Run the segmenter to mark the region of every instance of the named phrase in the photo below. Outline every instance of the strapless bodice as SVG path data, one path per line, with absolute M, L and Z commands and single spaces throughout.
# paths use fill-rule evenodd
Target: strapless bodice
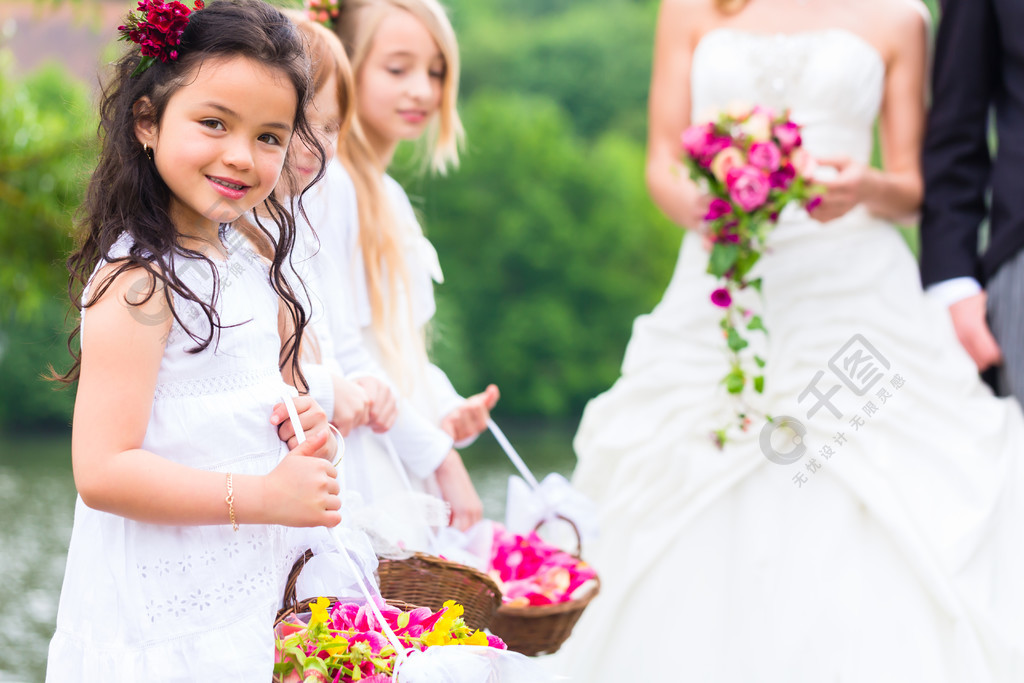
M 789 109 L 794 120 L 803 125 L 804 146 L 816 157 L 844 155 L 864 163 L 870 160 L 873 124 L 881 103 L 886 65 L 877 49 L 855 33 L 840 28 L 787 34 L 763 34 L 720 27 L 705 34 L 698 44 L 693 55 L 691 85 L 692 115 L 694 120 L 706 119 L 715 112 L 734 104 L 759 104 L 778 109 Z

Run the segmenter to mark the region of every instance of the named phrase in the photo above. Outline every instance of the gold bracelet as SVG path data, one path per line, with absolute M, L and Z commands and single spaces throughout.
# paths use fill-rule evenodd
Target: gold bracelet
M 236 520 L 233 504 L 234 501 L 232 473 L 227 473 L 226 478 L 227 496 L 225 497 L 225 501 L 228 505 L 230 522 L 235 532 L 236 532 L 240 529 Z

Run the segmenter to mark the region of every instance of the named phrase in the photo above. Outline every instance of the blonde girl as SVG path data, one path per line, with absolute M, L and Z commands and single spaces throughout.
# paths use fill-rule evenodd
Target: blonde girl
M 424 237 L 406 193 L 386 172 L 400 141 L 418 140 L 430 169 L 441 173 L 456 165 L 463 131 L 456 109 L 459 67 L 457 44 L 453 30 L 441 6 L 432 0 L 357 0 L 343 5 L 335 26 L 352 63 L 356 87 L 356 117 L 352 132 L 339 144 L 339 158 L 343 168 L 337 168 L 332 200 L 350 194 L 356 205 L 355 221 L 340 239 L 339 251 L 347 256 L 355 289 L 354 310 L 371 357 L 424 418 L 441 427 L 459 445 L 468 443 L 482 431 L 500 393 L 494 385 L 466 400 L 457 394 L 444 373 L 427 359 L 425 330 L 435 310 L 432 287 L 442 279 L 436 253 Z M 481 518 L 482 507 L 457 453 L 452 449 L 433 471 L 441 494 L 452 504 L 454 525 L 465 528 Z M 422 485 L 430 490 L 432 476 Z
M 336 296 L 326 293 L 320 270 L 314 264 L 321 252 L 319 240 L 313 226 L 323 221 L 319 215 L 307 211 L 297 218 L 296 245 L 292 258 L 310 316 L 310 328 L 306 335 L 301 352 L 303 372 L 309 385 L 309 392 L 323 408 L 344 437 L 354 429 L 368 425 L 374 432 L 386 432 L 394 423 L 397 413 L 395 398 L 386 382 L 368 375 L 348 379 L 336 360 L 334 335 L 339 334 L 342 345 L 356 336 L 344 324 L 345 315 L 329 311 Z M 321 176 L 322 164 L 334 158 L 339 140 L 349 132 L 353 116 L 353 78 L 349 61 L 337 36 L 324 26 L 309 19 L 305 13 L 286 9 L 284 14 L 296 25 L 303 39 L 311 65 L 313 96 L 307 108 L 307 117 L 320 148 L 310 144 L 297 144 L 290 147 L 289 162 L 294 174 L 294 187 L 286 188 L 285 194 L 295 196 L 307 190 L 306 204 L 323 205 L 311 200 L 323 190 L 323 184 L 317 182 Z M 344 318 L 332 325 L 332 318 Z

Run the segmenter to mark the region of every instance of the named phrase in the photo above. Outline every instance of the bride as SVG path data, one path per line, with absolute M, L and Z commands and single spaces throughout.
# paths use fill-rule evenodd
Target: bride
M 927 11 L 915 0 L 664 0 L 658 24 L 650 104 L 649 188 L 660 208 L 687 229 L 675 273 L 660 305 L 636 321 L 618 382 L 587 406 L 576 440 L 575 484 L 602 504 L 602 535 L 588 555 L 602 576 L 602 593 L 591 603 L 554 665 L 577 681 L 805 682 L 1024 681 L 1024 419 L 1016 402 L 993 398 L 955 336 L 945 307 L 924 298 L 914 257 L 891 222 L 913 215 L 921 201 L 920 144 L 922 136 L 928 28 Z M 785 211 L 758 266 L 764 285 L 759 311 L 767 326 L 765 390 L 750 402 L 762 418 L 718 448 L 709 433 L 729 421 L 735 409 L 721 381 L 729 367 L 717 310 L 708 299 L 717 282 L 706 273 L 708 252 L 699 233 L 707 201 L 679 168 L 680 134 L 691 121 L 739 101 L 789 110 L 803 128 L 804 146 L 818 161 L 825 199 L 810 215 L 795 206 Z M 876 119 L 884 170 L 869 168 Z

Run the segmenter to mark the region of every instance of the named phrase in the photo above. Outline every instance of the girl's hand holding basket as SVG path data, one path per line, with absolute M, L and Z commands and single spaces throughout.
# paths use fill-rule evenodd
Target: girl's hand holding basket
M 273 470 L 263 478 L 263 486 L 257 500 L 253 500 L 253 523 L 271 523 L 294 527 L 335 526 L 341 522 L 339 487 L 336 468 L 327 460 L 316 456 L 331 436 L 329 431 L 325 428 L 320 432 L 310 437 L 289 452 Z M 240 500 L 238 504 L 241 518 L 244 501 Z
M 292 399 L 302 430 L 307 438 L 321 430 L 328 430 L 329 421 L 325 411 L 313 398 L 307 395 L 296 397 Z M 279 403 L 274 406 L 270 420 L 272 424 L 278 426 L 278 433 L 282 441 L 286 442 L 290 450 L 295 450 L 302 440 L 298 438 L 295 427 L 289 419 L 288 411 L 284 403 Z M 329 433 L 326 441 L 314 451 L 308 454 L 333 462 L 338 448 L 338 443 Z

